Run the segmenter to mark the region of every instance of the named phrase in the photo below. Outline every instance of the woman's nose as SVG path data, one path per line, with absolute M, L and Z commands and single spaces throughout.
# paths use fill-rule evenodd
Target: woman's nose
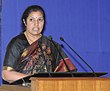
M 39 25 L 39 22 L 36 20 L 35 19 L 34 25 L 37 26 Z

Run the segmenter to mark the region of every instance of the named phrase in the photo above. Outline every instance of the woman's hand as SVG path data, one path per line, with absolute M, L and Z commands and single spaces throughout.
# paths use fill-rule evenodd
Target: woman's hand
M 25 77 L 30 75 L 26 74 L 23 74 L 15 71 L 9 70 L 2 70 L 2 78 L 6 81 L 10 83 L 12 83 L 12 82 Z

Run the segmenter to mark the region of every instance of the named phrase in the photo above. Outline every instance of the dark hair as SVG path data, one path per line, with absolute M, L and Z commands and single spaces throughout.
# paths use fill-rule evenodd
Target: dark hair
M 26 23 L 27 18 L 31 12 L 36 11 L 34 12 L 39 11 L 42 13 L 42 14 L 44 18 L 44 22 L 45 20 L 45 13 L 42 7 L 37 5 L 31 5 L 33 6 L 29 6 L 24 12 L 21 19 L 23 19 L 21 20 L 22 22 L 22 26 L 23 32 L 26 31 L 26 27 L 24 23 L 23 18 L 25 21 Z

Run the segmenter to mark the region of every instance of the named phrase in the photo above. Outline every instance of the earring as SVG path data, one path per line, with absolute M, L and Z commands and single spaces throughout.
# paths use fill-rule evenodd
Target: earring
M 23 18 L 23 22 L 26 27 L 26 23 L 24 19 Z

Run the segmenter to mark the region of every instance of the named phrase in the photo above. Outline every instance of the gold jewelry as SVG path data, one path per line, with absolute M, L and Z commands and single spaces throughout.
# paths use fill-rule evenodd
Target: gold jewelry
M 3 69 L 4 70 L 13 71 L 14 69 L 13 68 L 8 66 L 4 66 Z
M 35 39 L 34 40 L 29 37 L 27 33 L 28 32 L 24 32 L 25 35 L 29 43 L 31 44 L 37 40 L 43 35 L 41 34 Z

